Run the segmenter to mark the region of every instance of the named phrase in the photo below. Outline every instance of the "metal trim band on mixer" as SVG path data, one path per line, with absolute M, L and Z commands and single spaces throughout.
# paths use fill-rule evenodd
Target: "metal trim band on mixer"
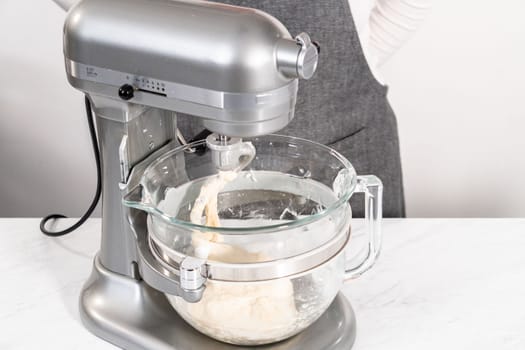
M 199 104 L 214 108 L 233 110 L 262 108 L 271 105 L 280 105 L 294 99 L 297 91 L 298 82 L 296 78 L 284 86 L 273 90 L 255 93 L 234 93 L 207 89 L 153 78 L 80 63 L 66 58 L 66 66 L 68 71 L 72 77 L 83 80 L 111 85 L 117 87 L 127 84 L 133 85 L 142 92 L 165 96 L 168 98 Z
M 200 270 L 205 273 L 204 278 L 217 281 L 240 282 L 253 282 L 271 280 L 305 273 L 316 267 L 321 265 L 330 260 L 344 251 L 350 238 L 350 228 L 343 230 L 335 237 L 326 243 L 310 251 L 294 256 L 265 262 L 253 263 L 225 263 L 213 261 L 203 260 L 203 265 Z M 152 255 L 167 269 L 175 274 L 180 275 L 179 268 L 185 259 L 191 256 L 174 251 L 152 235 L 148 233 L 148 241 Z

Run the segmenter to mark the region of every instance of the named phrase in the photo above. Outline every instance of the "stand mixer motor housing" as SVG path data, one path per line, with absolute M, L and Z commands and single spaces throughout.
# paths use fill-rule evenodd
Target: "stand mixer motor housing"
M 201 266 L 192 259 L 182 263 L 179 276 L 165 269 L 151 254 L 147 238 L 146 217 L 143 212 L 123 207 L 122 200 L 136 187 L 142 172 L 151 160 L 176 143 L 176 113 L 183 113 L 201 119 L 203 126 L 213 132 L 235 139 L 269 134 L 285 127 L 293 119 L 299 78 L 308 79 L 314 75 L 318 58 L 318 48 L 304 32 L 293 38 L 278 20 L 261 11 L 202 1 L 164 0 L 83 0 L 69 11 L 64 28 L 64 50 L 66 70 L 70 84 L 88 95 L 95 114 L 102 161 L 103 189 L 101 250 L 95 259 L 93 272 L 81 293 L 80 308 L 82 321 L 92 332 L 119 346 L 130 349 L 148 348 L 153 349 L 229 349 L 228 345 L 205 339 L 178 317 L 166 300 L 164 293 L 178 295 L 191 302 L 200 300 L 204 288 L 198 282 Z M 337 300 L 340 308 L 350 310 L 345 317 L 354 317 L 345 300 Z M 281 349 L 299 349 L 301 345 L 296 343 Z M 342 342 L 352 343 L 353 333 Z

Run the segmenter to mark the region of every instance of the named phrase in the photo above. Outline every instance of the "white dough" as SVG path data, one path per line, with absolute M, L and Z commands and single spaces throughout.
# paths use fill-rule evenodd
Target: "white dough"
M 201 188 L 199 195 L 195 202 L 190 214 L 190 221 L 195 224 L 202 224 L 202 215 L 204 210 L 206 210 L 206 225 L 216 227 L 220 225 L 219 222 L 217 210 L 217 197 L 219 193 L 225 187 L 227 183 L 237 178 L 238 172 L 230 171 L 220 171 L 217 176 L 212 177 L 205 182 Z
M 240 339 L 244 341 L 256 341 L 262 338 L 267 339 L 281 339 L 283 334 L 287 334 L 296 327 L 296 322 L 298 314 L 295 308 L 293 286 L 289 280 L 278 280 L 262 283 L 216 282 L 208 281 L 203 297 L 199 303 L 187 303 L 186 310 L 198 327 L 202 327 L 209 335 L 221 338 Z
M 191 321 L 197 328 L 213 337 L 220 339 L 241 339 L 245 342 L 256 342 L 260 339 L 274 339 L 279 340 L 295 328 L 298 314 L 295 306 L 293 284 L 288 278 L 265 282 L 248 283 L 232 282 L 208 281 L 201 301 L 197 303 L 187 303 L 179 298 L 175 299 L 179 310 L 187 313 Z M 230 263 L 242 263 L 264 261 L 266 257 L 261 253 L 252 253 L 240 247 L 223 243 L 218 234 L 210 232 L 195 232 L 192 237 L 192 243 L 198 256 L 206 259 Z M 202 187 L 193 207 L 190 217 L 192 223 L 202 224 L 203 210 L 205 213 L 205 221 L 207 226 L 220 226 L 217 210 L 217 196 L 227 183 L 236 178 L 237 172 L 219 172 L 218 176 L 209 179 Z

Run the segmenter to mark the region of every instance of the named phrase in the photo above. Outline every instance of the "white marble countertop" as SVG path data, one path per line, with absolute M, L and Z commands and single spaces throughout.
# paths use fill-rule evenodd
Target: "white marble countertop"
M 352 303 L 357 314 L 358 334 L 354 350 L 412 349 L 439 350 L 525 349 L 525 219 L 397 219 L 385 220 L 383 253 L 375 267 L 359 279 L 346 284 L 343 291 Z M 39 233 L 39 219 L 0 219 L 0 349 L 116 349 L 89 333 L 80 322 L 77 307 L 77 299 L 81 286 L 90 273 L 92 258 L 98 249 L 100 220 L 92 219 L 77 231 L 65 237 L 52 239 Z

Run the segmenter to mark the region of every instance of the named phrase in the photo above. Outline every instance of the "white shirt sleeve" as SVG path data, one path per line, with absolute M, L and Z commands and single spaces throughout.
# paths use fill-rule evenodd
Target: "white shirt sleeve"
M 386 60 L 403 45 L 421 24 L 431 7 L 431 0 L 348 0 L 355 25 L 363 51 L 365 57 L 373 74 L 378 81 L 384 83 L 378 69 Z

